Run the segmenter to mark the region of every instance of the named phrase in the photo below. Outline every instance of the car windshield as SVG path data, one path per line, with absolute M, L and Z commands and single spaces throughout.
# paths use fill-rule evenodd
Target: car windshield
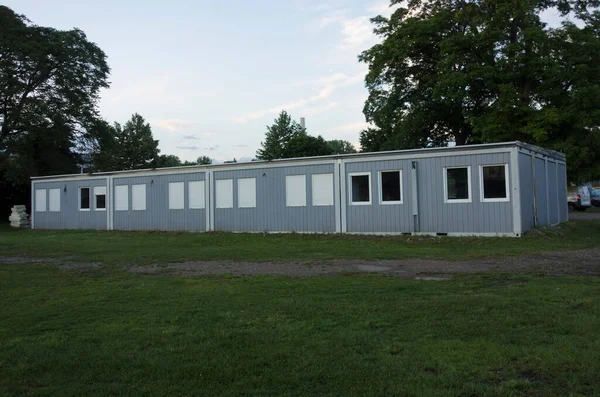
M 591 192 L 591 196 L 596 198 L 600 198 L 600 189 L 593 189 Z

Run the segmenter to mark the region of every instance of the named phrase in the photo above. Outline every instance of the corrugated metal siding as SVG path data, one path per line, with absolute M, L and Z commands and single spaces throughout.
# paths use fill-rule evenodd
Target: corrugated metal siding
M 548 201 L 546 193 L 546 176 L 545 161 L 544 159 L 536 158 L 535 165 L 535 183 L 537 191 L 537 213 L 540 226 L 549 226 L 548 211 Z
M 160 230 L 183 231 L 206 231 L 206 209 L 189 209 L 188 181 L 205 181 L 205 172 L 174 175 L 164 175 L 123 178 L 115 178 L 113 182 L 114 186 L 123 185 L 129 186 L 129 211 L 114 211 L 113 226 L 114 230 Z M 168 186 L 169 182 L 185 182 L 184 189 L 184 209 L 170 210 L 168 202 Z M 146 184 L 146 210 L 132 211 L 132 202 L 131 185 Z
M 347 206 L 347 232 L 372 232 L 386 233 L 413 232 L 413 219 L 410 187 L 412 182 L 411 175 L 411 160 L 392 160 L 390 161 L 379 161 L 347 163 L 345 180 L 347 185 L 346 192 L 346 197 L 342 198 L 343 205 Z M 389 170 L 402 170 L 402 184 L 403 204 L 379 204 L 379 171 L 387 171 Z M 350 205 L 350 199 L 352 192 L 348 175 L 355 172 L 371 172 L 371 183 L 372 205 Z
M 519 172 L 520 190 L 521 212 L 521 218 L 522 232 L 525 232 L 535 226 L 534 190 L 533 187 L 533 175 L 531 154 L 519 153 Z
M 480 202 L 479 165 L 502 164 L 510 164 L 510 153 L 501 153 L 425 158 L 417 159 L 418 165 L 417 175 L 418 183 L 419 213 L 420 232 L 435 233 L 513 233 L 512 202 Z M 355 206 L 349 205 L 347 196 L 344 201 L 347 208 L 347 228 L 349 232 L 413 232 L 413 227 L 410 184 L 411 159 L 394 161 L 377 161 L 346 164 L 346 175 L 353 172 L 372 171 L 371 180 L 373 201 L 371 205 Z M 444 203 L 444 195 L 443 168 L 449 166 L 464 166 L 471 166 L 471 203 Z M 403 172 L 404 204 L 394 206 L 378 204 L 379 190 L 378 171 L 401 168 Z M 509 180 L 509 192 L 512 185 Z
M 60 212 L 48 212 L 48 205 L 49 194 L 46 195 L 46 212 L 35 212 L 34 217 L 34 227 L 38 229 L 107 229 L 107 210 L 94 210 L 93 205 L 93 189 L 90 189 L 90 203 L 92 208 L 88 211 L 79 211 L 79 187 L 85 187 L 106 186 L 108 182 L 104 179 L 98 179 L 82 180 L 59 182 L 35 182 L 34 189 L 60 189 Z
M 560 217 L 560 221 L 564 222 L 568 220 L 568 210 L 567 187 L 567 174 L 566 165 L 562 164 L 557 164 L 558 172 L 558 181 L 559 179 L 558 188 L 558 201 Z
M 335 232 L 335 206 L 321 206 L 313 207 L 312 202 L 312 174 L 334 173 L 334 164 L 330 164 L 290 167 L 267 167 L 258 169 L 246 170 L 215 171 L 212 184 L 214 190 L 215 180 L 233 179 L 233 202 L 234 208 L 214 208 L 214 220 L 215 230 L 222 231 L 247 231 L 259 232 L 263 231 L 276 232 L 280 231 L 297 232 Z M 306 175 L 306 192 L 307 196 L 306 207 L 286 207 L 286 182 L 284 178 L 288 175 Z M 238 187 L 237 178 L 256 178 L 256 208 L 238 208 Z
M 556 163 L 548 160 L 548 173 L 548 192 L 549 196 L 548 198 L 550 217 L 550 223 L 554 225 L 560 222 L 559 217 L 560 208 L 559 210 L 558 190 L 559 190 L 557 182 L 557 170 Z

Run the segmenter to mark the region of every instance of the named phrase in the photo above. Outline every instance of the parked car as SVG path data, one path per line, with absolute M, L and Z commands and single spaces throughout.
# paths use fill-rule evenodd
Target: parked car
M 567 196 L 568 202 L 568 206 L 569 212 L 576 210 L 579 211 L 584 211 L 591 206 L 591 200 L 590 189 L 586 186 L 579 186 L 576 191 L 569 192 Z
M 600 188 L 595 188 L 591 190 L 591 205 L 595 207 L 600 207 Z

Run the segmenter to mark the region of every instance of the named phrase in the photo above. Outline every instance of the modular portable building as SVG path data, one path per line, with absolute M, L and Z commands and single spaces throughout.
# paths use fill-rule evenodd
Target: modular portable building
M 568 220 L 566 167 L 564 154 L 520 142 L 510 142 L 455 147 L 433 148 L 212 165 L 38 177 L 32 177 L 32 227 L 38 229 L 174 230 L 181 231 L 282 232 L 324 233 L 518 236 L 533 227 L 554 225 Z

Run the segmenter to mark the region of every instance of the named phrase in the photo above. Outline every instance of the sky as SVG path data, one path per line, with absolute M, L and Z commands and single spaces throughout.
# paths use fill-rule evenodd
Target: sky
M 359 132 L 367 125 L 361 109 L 368 94 L 363 82 L 367 67 L 357 61 L 357 55 L 377 42 L 368 18 L 381 14 L 390 15 L 388 0 L 359 1 L 332 0 L 238 1 L 163 1 L 11 0 L 2 2 L 18 13 L 26 15 L 34 24 L 62 29 L 79 28 L 106 53 L 111 71 L 110 88 L 102 92 L 99 108 L 102 117 L 110 122 L 125 123 L 136 111 L 150 123 L 162 154 L 174 154 L 185 160 L 193 160 L 204 154 L 218 161 L 252 158 L 264 137 L 267 128 L 284 108 L 297 120 L 305 116 L 308 133 L 330 139 L 345 139 L 358 146 Z
M 65 30 L 78 27 L 106 53 L 111 71 L 110 88 L 102 91 L 99 109 L 104 120 L 124 124 L 136 111 L 150 123 L 162 154 L 174 154 L 185 160 L 193 160 L 204 154 L 219 162 L 232 159 L 249 160 L 254 156 L 267 129 L 281 110 L 287 110 L 296 121 L 305 116 L 308 133 L 330 139 L 345 139 L 358 146 L 359 131 L 367 127 L 362 109 L 368 94 L 363 81 L 368 67 L 358 62 L 357 56 L 378 41 L 369 19 L 377 15 L 390 15 L 389 0 L 295 0 L 211 1 L 173 0 L 169 2 L 150 0 L 4 0 L 4 4 L 27 17 L 35 24 Z M 551 11 L 544 19 L 552 23 L 555 18 Z

